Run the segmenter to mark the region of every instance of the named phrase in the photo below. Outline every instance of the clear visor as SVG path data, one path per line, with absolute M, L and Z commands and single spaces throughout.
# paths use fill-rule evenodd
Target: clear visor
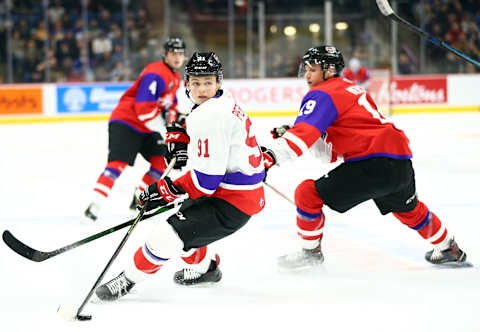
M 313 65 L 317 64 L 321 65 L 321 63 L 317 61 L 314 61 L 313 63 L 309 61 L 304 61 L 300 63 L 298 71 L 298 77 L 300 78 L 304 78 L 305 75 L 307 70 L 307 67 L 311 67 Z M 326 65 L 326 63 L 323 67 L 322 65 L 322 70 L 324 71 L 330 68 L 334 69 L 334 72 L 336 72 L 335 65 L 333 64 Z M 324 67 L 327 66 L 326 68 Z

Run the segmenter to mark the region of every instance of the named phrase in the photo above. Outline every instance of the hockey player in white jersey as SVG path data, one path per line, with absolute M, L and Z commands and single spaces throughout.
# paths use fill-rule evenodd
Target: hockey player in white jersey
M 207 245 L 230 235 L 245 225 L 250 218 L 261 211 L 265 203 L 264 198 L 263 181 L 265 174 L 260 147 L 258 146 L 250 119 L 240 108 L 229 93 L 220 88 L 223 76 L 221 63 L 215 53 L 200 53 L 196 51 L 185 67 L 185 77 L 187 92 L 195 104 L 186 122 L 186 128 L 173 126 L 168 128 L 166 139 L 170 158 L 177 157 L 176 166 L 183 167 L 189 162 L 189 169 L 185 174 L 174 181 L 167 177 L 149 186 L 140 196 L 141 204 L 148 202 L 148 209 L 168 204 L 186 194 L 188 198 L 182 205 L 179 212 L 169 217 L 166 221 L 157 216 L 158 223 L 149 235 L 144 245 L 138 249 L 130 263 L 122 273 L 97 289 L 96 293 L 99 298 L 105 300 L 114 300 L 128 293 L 134 285 L 160 269 L 170 258 L 180 256 L 190 267 L 174 273 L 174 281 L 179 284 L 190 285 L 206 282 L 218 282 L 221 278 L 219 267 L 219 256 L 208 253 Z

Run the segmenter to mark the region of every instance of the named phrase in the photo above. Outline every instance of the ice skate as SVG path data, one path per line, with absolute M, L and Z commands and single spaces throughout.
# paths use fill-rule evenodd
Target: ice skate
M 281 256 L 278 259 L 278 263 L 279 267 L 292 270 L 295 269 L 306 268 L 315 266 L 323 264 L 324 258 L 321 248 L 320 243 L 316 248 L 312 249 L 302 249 L 301 251 Z
M 455 240 L 452 237 L 448 242 L 448 247 L 444 248 L 436 246 L 433 250 L 429 251 L 425 254 L 425 259 L 429 262 L 433 264 L 462 267 L 465 266 L 473 266 L 466 261 L 466 254 L 458 246 Z
M 124 272 L 119 274 L 119 275 L 108 282 L 98 287 L 95 292 L 97 296 L 100 300 L 107 301 L 112 301 L 117 300 L 121 297 L 129 293 L 135 284 L 135 283 L 130 280 L 126 277 Z
M 201 273 L 190 268 L 183 269 L 178 271 L 174 274 L 174 282 L 178 284 L 188 286 L 201 284 L 206 283 L 215 283 L 220 281 L 222 277 L 222 274 L 218 267 L 220 259 L 218 255 L 216 255 L 215 260 L 211 260 L 209 268 L 206 273 Z
M 98 217 L 98 213 L 100 209 L 100 207 L 99 205 L 95 203 L 91 203 L 87 208 L 84 213 L 84 217 L 82 221 L 82 222 L 87 223 L 95 222 L 96 221 Z

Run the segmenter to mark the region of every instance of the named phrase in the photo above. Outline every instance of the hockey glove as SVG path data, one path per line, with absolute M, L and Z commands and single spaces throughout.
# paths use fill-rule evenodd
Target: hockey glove
M 139 204 L 136 208 L 141 209 L 148 201 L 147 212 L 161 206 L 164 206 L 178 198 L 186 192 L 181 187 L 174 185 L 171 179 L 167 175 L 165 178 L 154 183 L 146 188 L 139 196 Z
M 265 170 L 265 177 L 263 181 L 266 181 L 267 176 L 268 172 L 269 169 L 276 164 L 276 157 L 273 151 L 265 147 L 261 146 L 262 155 L 263 159 L 263 162 Z
M 168 151 L 166 157 L 168 164 L 172 158 L 176 156 L 176 162 L 173 169 L 180 169 L 187 164 L 188 157 L 187 150 L 190 139 L 187 133 L 185 128 L 177 126 L 174 121 L 171 126 L 167 127 L 167 132 L 165 142 L 167 146 Z
M 273 138 L 276 139 L 282 136 L 286 133 L 285 132 L 291 128 L 289 125 L 284 125 L 280 127 L 277 127 L 273 128 L 270 132 Z

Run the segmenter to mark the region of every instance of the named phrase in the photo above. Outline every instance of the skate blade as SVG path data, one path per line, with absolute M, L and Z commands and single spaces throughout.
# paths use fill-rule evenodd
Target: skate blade
M 470 268 L 474 268 L 474 265 L 471 263 L 467 261 L 463 262 L 450 262 L 441 264 L 437 264 L 433 266 L 436 268 L 439 269 L 453 269 Z

